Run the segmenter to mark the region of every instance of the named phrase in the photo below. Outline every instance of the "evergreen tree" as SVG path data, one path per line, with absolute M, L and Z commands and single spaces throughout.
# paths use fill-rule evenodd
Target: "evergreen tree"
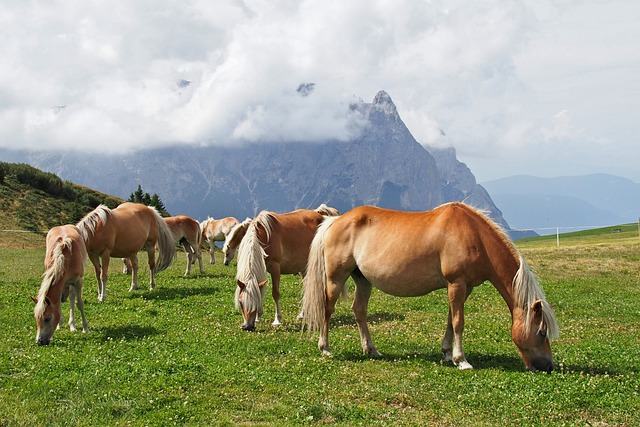
M 131 194 L 128 200 L 129 202 L 140 203 L 149 206 L 155 207 L 158 212 L 161 216 L 166 217 L 170 216 L 169 212 L 167 211 L 165 206 L 158 195 L 155 192 L 152 197 L 148 192 L 144 192 L 140 184 L 139 183 L 137 190 Z

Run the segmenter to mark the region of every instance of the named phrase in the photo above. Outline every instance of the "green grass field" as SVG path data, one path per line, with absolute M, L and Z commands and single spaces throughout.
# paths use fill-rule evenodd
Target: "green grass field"
M 301 333 L 297 316 L 301 294 L 300 278 L 285 275 L 282 286 L 285 322 L 278 330 L 271 327 L 273 300 L 267 296 L 264 319 L 253 334 L 241 331 L 241 314 L 233 308 L 235 266 L 206 265 L 206 276 L 182 277 L 185 261 L 182 253 L 171 268 L 157 275 L 157 289 L 128 292 L 130 277 L 121 273 L 121 261 L 112 262 L 107 301 L 98 304 L 96 281 L 89 263 L 85 273 L 86 311 L 90 330 L 88 334 L 59 329 L 48 347 L 36 346 L 32 296 L 37 293 L 43 268 L 44 238 L 33 249 L 28 243 L 10 244 L 10 237 L 0 236 L 0 426 L 171 426 L 373 425 L 496 426 L 640 426 L 640 241 L 636 227 L 614 232 L 575 233 L 556 247 L 555 237 L 518 242 L 519 249 L 540 277 L 548 300 L 554 304 L 561 329 L 560 339 L 552 344 L 557 369 L 551 374 L 526 372 L 510 336 L 510 317 L 505 303 L 489 282 L 476 289 L 466 304 L 465 352 L 474 371 L 462 371 L 441 362 L 440 346 L 447 315 L 446 293 L 440 290 L 424 297 L 401 299 L 374 291 L 368 310 L 372 336 L 383 357 L 374 360 L 361 355 L 358 333 L 348 304 L 338 305 L 330 332 L 333 357 L 322 357 L 316 346 L 317 337 Z M 141 285 L 148 282 L 148 272 L 143 261 Z M 68 304 L 63 304 L 63 315 L 68 318 Z

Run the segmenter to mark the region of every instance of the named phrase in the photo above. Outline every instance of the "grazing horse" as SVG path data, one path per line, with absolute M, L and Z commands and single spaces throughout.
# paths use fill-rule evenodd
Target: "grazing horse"
M 222 251 L 224 255 L 224 265 L 229 265 L 233 259 L 238 248 L 247 231 L 249 225 L 251 224 L 252 220 L 251 218 L 246 218 L 243 222 L 236 224 L 229 232 L 226 236 Z
M 32 297 L 35 304 L 34 315 L 37 326 L 36 342 L 40 345 L 48 345 L 56 329 L 60 327 L 62 322 L 61 305 L 64 296 L 68 293 L 70 300 L 70 310 L 69 325 L 71 331 L 76 331 L 74 309 L 76 295 L 78 308 L 82 318 L 83 332 L 89 331 L 84 311 L 84 302 L 82 296 L 82 283 L 87 254 L 84 240 L 75 226 L 71 225 L 55 226 L 46 235 L 46 253 L 44 262 L 45 270 L 42 283 L 37 298 Z
M 251 223 L 252 219 L 248 218 L 241 223 L 235 225 L 228 234 L 225 240 L 222 251 L 224 255 L 224 264 L 227 265 L 232 261 L 239 246 L 246 233 L 249 224 Z M 339 215 L 339 211 L 336 209 L 325 204 L 321 204 L 318 208 L 314 209 L 314 211 L 324 216 L 335 216 Z
M 239 222 L 235 217 L 228 217 L 216 220 L 216 219 L 210 217 L 200 223 L 202 234 L 201 242 L 207 241 L 210 246 L 210 264 L 215 264 L 214 249 L 214 242 L 219 241 L 224 242 L 227 236 L 230 232 Z M 224 264 L 228 266 L 228 263 Z
M 191 266 L 196 260 L 199 262 L 200 274 L 204 274 L 200 245 L 201 233 L 199 222 L 192 218 L 184 215 L 175 216 L 164 218 L 164 220 L 172 234 L 175 242 L 183 246 L 187 257 L 187 267 L 184 276 L 190 275 Z
M 136 203 L 124 202 L 113 210 L 104 205 L 100 205 L 78 222 L 77 226 L 86 243 L 88 256 L 94 266 L 98 285 L 98 300 L 103 301 L 106 297 L 106 288 L 110 258 L 126 258 L 131 262 L 132 272 L 132 279 L 130 291 L 137 289 L 138 285 L 137 275 L 138 269 L 138 262 L 137 253 L 143 249 L 147 252 L 150 272 L 150 289 L 155 289 L 155 274 L 167 268 L 175 257 L 176 252 L 175 243 L 171 232 L 163 219 L 158 213 L 155 208 Z M 155 255 L 157 245 L 158 257 L 157 263 Z
M 367 305 L 373 286 L 388 294 L 404 297 L 423 295 L 440 288 L 446 288 L 449 301 L 449 312 L 447 326 L 442 345 L 444 361 L 451 361 L 461 369 L 472 369 L 463 352 L 464 303 L 474 287 L 487 280 L 491 282 L 506 302 L 512 317 L 511 337 L 518 349 L 527 369 L 549 371 L 554 368 L 549 340 L 558 336 L 558 326 L 551 306 L 547 302 L 537 280 L 516 248 L 501 228 L 482 213 L 462 203 L 449 203 L 428 212 L 402 212 L 367 206 L 355 208 L 340 217 L 327 219 L 320 227 L 311 246 L 308 266 L 304 282 L 303 310 L 305 314 L 305 323 L 311 331 L 321 331 L 318 345 L 323 354 L 329 354 L 329 321 L 339 296 L 345 292 L 345 282 L 350 275 L 356 284 L 352 309 L 358 326 L 364 353 L 375 356 L 380 355 L 371 339 L 367 323 Z
M 300 209 L 295 211 L 283 214 L 263 211 L 248 224 L 246 233 L 238 248 L 237 285 L 235 296 L 235 306 L 242 311 L 244 322 L 242 328 L 246 330 L 255 330 L 255 320 L 262 315 L 262 311 L 267 272 L 272 276 L 272 296 L 275 303 L 276 312 L 272 326 L 281 325 L 282 315 L 279 303 L 280 295 L 280 274 L 302 274 L 305 270 L 311 242 L 318 227 L 326 217 L 312 210 Z

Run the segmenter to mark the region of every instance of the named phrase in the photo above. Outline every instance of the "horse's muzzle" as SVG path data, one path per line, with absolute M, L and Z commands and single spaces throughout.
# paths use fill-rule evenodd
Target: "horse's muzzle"
M 254 332 L 256 328 L 255 327 L 254 325 L 243 325 L 242 328 L 244 331 L 253 332 Z
M 531 365 L 529 368 L 532 372 L 539 371 L 543 371 L 547 373 L 551 373 L 555 368 L 552 360 L 544 358 L 538 358 L 533 360 Z
M 51 340 L 49 339 L 45 339 L 40 337 L 36 339 L 36 341 L 39 346 L 44 346 L 49 345 Z

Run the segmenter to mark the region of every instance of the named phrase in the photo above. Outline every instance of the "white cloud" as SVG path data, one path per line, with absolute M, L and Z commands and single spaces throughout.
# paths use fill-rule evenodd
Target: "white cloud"
M 549 167 L 536 148 L 552 140 L 558 145 L 609 146 L 631 142 L 637 133 L 638 93 L 640 6 L 630 0 L 571 2 L 449 2 L 444 0 L 252 2 L 194 0 L 190 2 L 166 0 L 149 3 L 120 1 L 58 2 L 7 1 L 0 5 L 0 43 L 3 47 L 3 59 L 0 63 L 0 147 L 87 147 L 87 141 L 102 141 L 96 149 L 122 152 L 162 144 L 234 144 L 241 140 L 313 140 L 350 137 L 348 104 L 359 97 L 369 102 L 379 90 L 387 90 L 412 133 L 421 143 L 453 145 L 472 170 L 488 178 L 511 172 L 504 165 L 490 166 L 507 154 Z M 582 163 L 595 167 L 606 159 L 587 157 L 596 148 L 572 155 L 583 156 Z M 314 92 L 305 98 L 295 91 L 301 82 L 315 82 Z M 562 124 L 563 115 L 552 119 L 560 110 L 570 112 L 570 121 Z

